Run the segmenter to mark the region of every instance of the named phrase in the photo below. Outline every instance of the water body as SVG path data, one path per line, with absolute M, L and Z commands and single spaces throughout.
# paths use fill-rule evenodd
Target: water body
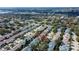
M 69 16 L 75 16 L 79 15 L 79 7 L 6 7 L 2 8 L 1 6 L 0 10 L 0 14 L 6 14 L 4 13 L 10 14 L 8 13 L 15 14 L 65 14 Z

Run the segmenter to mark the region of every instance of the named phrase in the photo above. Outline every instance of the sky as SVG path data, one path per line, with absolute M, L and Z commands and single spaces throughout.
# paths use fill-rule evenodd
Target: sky
M 78 1 L 79 2 L 78 0 L 0 0 L 0 7 L 78 7 L 79 5 Z

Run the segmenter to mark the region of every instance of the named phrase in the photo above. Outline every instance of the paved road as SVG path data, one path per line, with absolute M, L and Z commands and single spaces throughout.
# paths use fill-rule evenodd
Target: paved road
M 40 41 L 38 40 L 40 36 L 39 36 L 37 37 L 35 39 L 34 38 L 32 42 L 31 40 L 31 42 L 29 45 L 22 49 L 22 51 L 27 51 L 28 48 L 26 47 L 31 47 L 29 46 L 34 45 L 38 43 Z M 47 35 L 45 34 L 49 33 L 49 31 L 53 28 L 51 26 L 47 26 L 49 27 L 40 34 L 40 35 L 44 35 L 42 34 Z M 33 41 L 34 43 L 33 45 L 32 43 Z M 35 43 L 35 41 L 36 41 L 36 42 Z
M 37 25 L 35 26 L 34 26 L 21 32 L 13 36 L 8 39 L 1 42 L 0 41 L 0 46 L 1 46 L 7 43 L 7 44 L 15 40 L 15 38 L 21 35 L 22 35 L 27 32 L 32 30 L 37 27 L 41 25 Z
M 22 43 L 15 45 L 14 48 L 11 49 L 11 51 L 17 50 L 18 48 L 22 48 L 20 47 L 25 43 L 21 44 Z M 43 31 L 48 27 L 47 26 L 41 27 L 40 31 L 41 30 L 41 33 L 39 35 L 43 32 L 42 31 Z M 33 35 L 30 39 L 32 42 L 32 38 L 34 38 L 34 37 Z M 38 37 L 38 36 L 37 35 L 37 37 Z M 25 39 L 25 41 L 26 41 L 26 40 Z M 29 43 L 28 42 L 28 44 L 29 44 Z

